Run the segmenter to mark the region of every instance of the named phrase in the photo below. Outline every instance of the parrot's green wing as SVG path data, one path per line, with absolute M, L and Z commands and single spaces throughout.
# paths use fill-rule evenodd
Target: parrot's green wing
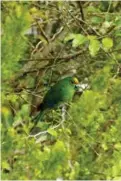
M 77 79 L 72 77 L 68 77 L 63 79 L 58 82 L 53 86 L 51 88 L 47 93 L 44 98 L 42 104 L 40 105 L 40 109 L 41 109 L 39 114 L 32 120 L 37 124 L 38 121 L 42 121 L 43 116 L 46 110 L 48 109 L 52 109 L 59 106 L 59 105 L 63 103 L 67 103 L 71 101 L 72 101 L 72 99 L 76 89 L 75 90 L 75 85 L 79 83 Z
M 64 103 L 72 101 L 73 96 L 75 92 L 75 88 L 76 82 L 73 82 L 73 78 L 72 77 L 68 77 L 64 79 L 63 79 L 58 82 L 48 91 L 43 100 L 43 101 L 42 105 L 43 109 L 54 108 L 58 106 L 62 103 Z

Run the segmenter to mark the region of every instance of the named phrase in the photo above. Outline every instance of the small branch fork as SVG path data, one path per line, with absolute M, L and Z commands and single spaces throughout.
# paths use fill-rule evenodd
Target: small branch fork
M 52 130 L 53 130 L 61 126 L 65 121 L 65 116 L 66 112 L 65 105 L 63 105 L 62 110 L 62 119 L 60 123 L 56 125 L 51 128 L 48 128 Z M 42 131 L 34 135 L 31 135 L 31 134 L 27 137 L 30 138 L 32 137 L 36 139 L 38 136 L 48 133 L 48 130 L 44 130 L 46 131 Z M 39 143 L 39 139 L 38 140 L 37 138 L 36 143 Z

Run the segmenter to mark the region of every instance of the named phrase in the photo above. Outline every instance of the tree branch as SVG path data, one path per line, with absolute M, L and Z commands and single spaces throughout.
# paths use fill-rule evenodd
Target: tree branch
M 86 51 L 88 49 L 84 49 L 82 50 L 81 50 L 73 54 L 68 55 L 63 57 L 57 57 L 56 60 L 64 60 L 62 59 L 66 60 L 64 59 L 69 60 L 71 60 L 69 59 L 75 58 Z M 25 62 L 30 61 L 35 61 L 48 60 L 53 60 L 56 58 L 54 57 L 49 58 L 51 57 L 46 57 L 48 58 L 44 58 L 32 59 L 26 59 L 20 60 L 20 62 L 24 62 L 27 61 Z M 33 71 L 35 71 L 34 69 Z M 42 69 L 43 69 L 43 68 L 42 67 Z M 37 69 L 36 70 L 37 72 Z
M 77 1 L 80 11 L 81 17 L 82 20 L 85 21 L 84 14 L 81 2 L 79 1 Z M 79 22 L 82 24 L 84 22 Z
M 49 129 L 53 130 L 61 126 L 65 121 L 65 106 L 63 106 L 62 109 L 62 120 L 59 124 L 54 126 L 50 128 Z M 48 130 L 44 130 L 46 131 L 42 131 L 34 135 L 31 135 L 31 134 L 27 137 L 29 138 L 34 137 L 36 139 L 38 136 L 48 133 Z M 39 143 L 40 141 L 40 139 L 38 139 L 37 138 L 36 143 Z

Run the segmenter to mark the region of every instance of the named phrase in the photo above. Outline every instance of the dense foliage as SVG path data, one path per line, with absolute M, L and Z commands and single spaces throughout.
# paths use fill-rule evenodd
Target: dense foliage
M 55 179 L 59 178 L 71 180 L 101 180 L 114 179 L 121 180 L 121 1 L 104 1 L 96 2 L 90 1 L 66 2 L 60 1 L 56 2 L 38 1 L 21 1 L 7 2 L 3 1 L 1 4 L 2 14 L 2 39 L 1 41 L 2 47 L 2 113 L 1 132 L 2 162 L 2 180 L 30 180 Z M 89 84 L 90 89 L 85 90 L 82 94 L 78 93 L 69 107 L 66 113 L 66 117 L 63 122 L 60 110 L 50 110 L 44 117 L 45 121 L 39 124 L 34 136 L 30 137 L 31 119 L 36 113 L 39 105 L 48 89 L 52 85 L 60 79 L 69 75 L 73 75 L 77 76 L 80 82 Z M 22 127 L 17 127 L 18 122 L 22 122 Z M 41 135 L 37 136 L 38 128 Z

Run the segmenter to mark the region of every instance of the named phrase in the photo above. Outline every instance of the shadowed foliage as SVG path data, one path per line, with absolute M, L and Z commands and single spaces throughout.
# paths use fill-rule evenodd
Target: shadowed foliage
M 57 2 L 49 1 L 2 1 L 1 6 L 2 15 L 1 20 L 1 41 L 2 49 L 1 53 L 2 63 L 2 89 L 1 93 L 2 101 L 2 107 L 1 111 L 2 117 L 1 125 L 2 169 L 1 175 L 3 180 L 55 180 L 58 178 L 65 180 L 121 180 L 121 52 L 121 1 L 102 1 L 98 2 L 92 1 L 55 1 Z M 37 124 L 34 135 L 30 135 L 30 131 L 33 125 L 31 121 L 43 107 L 40 106 L 44 97 L 51 87 L 61 79 L 75 75 L 79 80 L 81 85 L 86 84 L 90 86 L 82 92 L 77 92 L 74 96 L 72 102 L 67 107 L 66 114 L 61 112 L 60 108 L 56 108 L 49 110 L 44 115 L 44 121 Z

